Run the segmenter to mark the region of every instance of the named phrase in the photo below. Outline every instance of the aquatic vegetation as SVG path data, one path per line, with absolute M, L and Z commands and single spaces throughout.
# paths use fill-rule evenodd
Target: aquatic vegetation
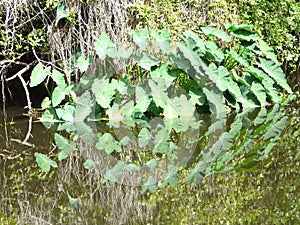
M 250 162 L 263 160 L 273 147 L 286 122 L 286 118 L 281 118 L 278 104 L 268 113 L 266 106 L 283 102 L 283 92 L 292 93 L 290 88 L 271 48 L 254 33 L 250 31 L 251 25 L 225 25 L 226 31 L 202 26 L 198 34 L 191 31 L 184 32 L 181 41 L 171 45 L 170 34 L 165 30 L 159 31 L 153 30 L 150 37 L 148 30 L 132 31 L 133 46 L 118 49 L 105 32 L 95 38 L 94 47 L 104 72 L 97 74 L 87 74 L 81 78 L 78 84 L 65 82 L 65 75 L 40 63 L 32 71 L 30 86 L 36 86 L 49 77 L 55 82 L 56 86 L 42 104 L 45 111 L 41 119 L 48 128 L 55 126 L 58 131 L 65 130 L 71 134 L 71 142 L 59 134 L 55 135 L 56 144 L 59 148 L 58 160 L 63 160 L 80 146 L 85 146 L 80 152 L 86 159 L 85 167 L 104 171 L 103 182 L 116 182 L 126 171 L 140 177 L 138 185 L 142 185 L 142 191 L 155 191 L 158 186 L 177 185 L 177 174 L 180 169 L 192 166 L 185 180 L 197 183 L 210 173 L 233 170 L 242 170 Z M 131 70 L 129 74 L 110 74 L 107 64 L 126 62 Z M 55 167 L 56 163 L 46 156 L 36 153 L 38 163 L 43 170 L 48 171 L 51 165 Z M 90 60 L 79 55 L 72 66 L 84 72 L 89 70 Z M 225 127 L 227 108 L 240 111 L 229 128 Z M 87 157 L 91 154 L 88 149 L 97 149 L 108 162 L 104 167 L 99 166 L 97 156 Z M 263 149 L 248 139 L 248 135 L 254 135 L 265 141 Z M 241 159 L 240 164 L 229 166 L 230 162 L 242 152 L 252 156 Z M 204 119 L 202 113 L 209 109 L 211 124 L 208 128 Z M 257 108 L 261 108 L 257 118 L 250 124 L 249 116 Z M 227 43 L 222 50 L 218 45 L 219 41 Z M 236 147 L 234 141 L 239 138 L 243 141 Z M 117 155 L 117 159 L 111 157 Z

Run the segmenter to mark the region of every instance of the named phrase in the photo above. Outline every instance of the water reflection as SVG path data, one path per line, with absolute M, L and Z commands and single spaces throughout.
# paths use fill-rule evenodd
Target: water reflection
M 1 143 L 0 222 L 10 219 L 21 224 L 157 224 L 161 222 L 173 224 L 184 222 L 194 224 L 216 223 L 221 221 L 235 223 L 254 216 L 253 222 L 272 224 L 271 218 L 276 219 L 276 213 L 282 213 L 280 221 L 296 221 L 299 216 L 299 178 L 297 170 L 299 162 L 299 148 L 297 143 L 300 130 L 295 118 L 289 121 L 281 115 L 281 110 L 277 105 L 275 108 L 250 110 L 231 116 L 227 119 L 218 120 L 211 124 L 204 118 L 197 129 L 190 128 L 186 130 L 186 134 L 173 139 L 174 143 L 182 148 L 175 152 L 178 157 L 172 158 L 167 155 L 158 154 L 154 157 L 150 150 L 143 154 L 129 151 L 134 145 L 139 146 L 138 138 L 120 153 L 109 154 L 104 150 L 94 148 L 100 133 L 107 129 L 105 125 L 89 124 L 78 124 L 74 126 L 77 136 L 78 151 L 72 151 L 67 158 L 61 161 L 57 169 L 51 169 L 49 173 L 40 173 L 33 155 L 35 151 L 44 153 L 53 158 L 60 151 L 54 146 L 53 133 L 46 130 L 38 123 L 33 123 L 29 142 L 36 147 L 31 147 L 12 140 L 7 144 L 1 132 Z M 17 121 L 16 124 L 8 126 L 9 138 L 24 140 L 28 131 L 28 121 L 16 114 L 9 117 L 8 121 Z M 149 192 L 154 185 L 158 191 L 153 194 L 140 194 L 143 186 L 150 176 L 155 181 L 147 187 Z M 137 136 L 123 127 L 121 131 L 114 128 L 114 136 L 121 140 L 129 134 Z M 216 174 L 216 172 L 251 170 L 253 165 L 261 170 L 250 173 L 228 173 Z M 97 166 L 93 169 L 84 169 L 84 162 L 91 159 Z M 167 185 L 161 186 L 166 179 L 171 184 L 173 177 L 177 177 L 177 186 L 172 188 Z M 199 182 L 205 178 L 199 185 L 193 185 L 183 181 L 188 177 Z M 154 158 L 159 163 L 154 166 L 146 163 Z M 280 135 L 286 122 L 289 122 L 284 136 Z M 169 170 L 170 166 L 177 167 L 176 174 Z M 155 126 L 166 121 L 157 121 Z M 265 165 L 259 162 L 266 158 Z M 154 141 L 147 144 L 154 147 Z M 189 142 L 191 147 L 184 149 Z M 136 170 L 133 163 L 141 169 Z M 270 153 L 272 158 L 267 158 Z M 191 153 L 186 151 L 192 149 Z M 177 158 L 182 157 L 182 161 Z M 264 209 L 269 209 L 269 213 Z

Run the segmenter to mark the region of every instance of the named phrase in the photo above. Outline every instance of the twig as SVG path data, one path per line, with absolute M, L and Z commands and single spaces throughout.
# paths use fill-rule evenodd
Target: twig
M 27 101 L 27 105 L 29 110 L 32 111 L 31 102 L 29 93 L 26 82 L 25 81 L 23 77 L 22 78 L 23 73 L 24 73 L 30 69 L 32 65 L 36 63 L 37 61 L 38 60 L 34 60 L 34 61 L 29 64 L 28 64 L 22 69 L 14 75 L 10 77 L 5 80 L 7 82 L 12 80 L 16 78 L 17 77 L 19 78 L 22 84 L 25 91 Z

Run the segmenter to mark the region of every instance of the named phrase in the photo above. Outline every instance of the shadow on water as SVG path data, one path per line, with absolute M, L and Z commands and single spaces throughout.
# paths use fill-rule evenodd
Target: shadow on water
M 166 121 L 158 119 L 150 123 L 150 135 L 146 132 L 148 139 L 138 138 L 139 132 L 133 132 L 126 127 L 113 128 L 105 124 L 91 123 L 75 124 L 71 133 L 74 139 L 65 145 L 71 145 L 75 139 L 77 150 L 69 152 L 66 158 L 61 161 L 57 160 L 57 152 L 63 153 L 56 147 L 53 132 L 44 128 L 41 124 L 22 116 L 23 110 L 19 108 L 8 108 L 7 113 L 7 133 L 1 115 L 0 152 L 0 224 L 222 224 L 296 224 L 300 222 L 299 205 L 299 155 L 300 119 L 299 108 L 291 107 L 285 110 L 286 117 L 282 115 L 283 109 L 276 106 L 269 109 L 261 109 L 246 111 L 212 122 L 200 117 L 198 127 L 191 127 L 183 132 L 173 132 L 172 141 L 177 146 L 172 153 L 163 151 L 174 146 L 169 142 L 167 148 L 158 147 L 163 141 L 164 129 Z M 51 168 L 49 173 L 42 172 L 38 167 L 34 156 L 35 152 L 43 153 L 58 162 L 58 168 Z M 108 131 L 122 143 L 122 151 L 108 150 L 114 140 L 98 135 Z M 62 131 L 59 137 L 68 137 L 68 132 Z M 30 137 L 25 141 L 30 125 Z M 156 152 L 146 150 L 156 148 Z M 160 137 L 161 143 L 156 142 Z

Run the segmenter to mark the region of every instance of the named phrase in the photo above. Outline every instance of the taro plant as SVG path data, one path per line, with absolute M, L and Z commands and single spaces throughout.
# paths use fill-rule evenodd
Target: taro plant
M 46 110 L 41 119 L 50 127 L 54 120 L 61 121 L 56 128 L 72 133 L 73 142 L 69 143 L 64 137 L 57 135 L 55 141 L 61 151 L 58 156 L 60 161 L 76 148 L 72 143 L 76 140 L 78 145 L 84 145 L 85 149 L 96 148 L 101 152 L 101 159 L 111 163 L 99 167 L 97 156 L 87 157 L 91 154 L 88 150 L 80 151 L 87 159 L 85 168 L 96 168 L 104 172 L 104 181 L 116 182 L 125 171 L 138 174 L 143 185 L 142 191 L 155 190 L 157 186 L 157 176 L 162 176 L 161 187 L 168 185 L 176 185 L 178 169 L 196 163 L 186 179 L 197 182 L 211 172 L 237 168 L 227 166 L 236 155 L 253 147 L 249 143 L 229 153 L 234 139 L 239 136 L 239 132 L 242 128 L 242 121 L 246 120 L 244 113 L 237 117 L 237 121 L 228 132 L 225 128 L 226 107 L 246 110 L 282 102 L 284 90 L 290 94 L 291 90 L 271 48 L 257 35 L 250 31 L 251 25 L 225 25 L 226 31 L 202 26 L 197 33 L 190 31 L 183 32 L 182 41 L 171 45 L 168 30 L 157 31 L 153 30 L 150 36 L 147 30 L 132 31 L 133 47 L 118 49 L 105 32 L 95 38 L 94 47 L 97 55 L 104 66 L 104 73 L 83 75 L 78 84 L 66 85 L 63 74 L 44 66 L 40 63 L 33 69 L 30 86 L 35 86 L 50 76 L 57 85 L 51 94 L 51 100 L 47 99 L 42 104 Z M 197 144 L 201 139 L 200 130 L 205 130 L 205 122 L 196 114 L 204 109 L 210 109 L 212 124 L 204 134 L 209 137 L 211 143 L 202 149 Z M 124 75 L 105 73 L 107 63 L 118 62 L 126 62 L 130 68 L 136 68 L 137 71 Z M 286 120 L 282 119 L 262 139 L 269 142 L 265 155 L 273 146 L 272 139 L 279 135 Z M 90 61 L 80 55 L 74 63 L 80 70 L 87 71 Z M 49 170 L 49 165 L 56 166 L 48 157 L 37 155 L 40 163 L 43 159 L 42 169 Z M 93 127 L 83 122 L 105 122 Z M 163 175 L 156 171 L 161 171 L 162 166 L 167 173 Z M 119 154 L 119 161 L 110 157 Z M 132 153 L 125 157 L 125 149 Z M 62 104 L 67 95 L 70 100 Z M 265 125 L 257 135 L 266 130 Z M 254 160 L 262 160 L 264 154 Z M 195 162 L 189 161 L 192 157 L 196 157 Z M 258 148 L 250 153 L 257 154 Z M 146 177 L 140 176 L 147 170 Z M 131 155 L 138 155 L 137 159 Z

